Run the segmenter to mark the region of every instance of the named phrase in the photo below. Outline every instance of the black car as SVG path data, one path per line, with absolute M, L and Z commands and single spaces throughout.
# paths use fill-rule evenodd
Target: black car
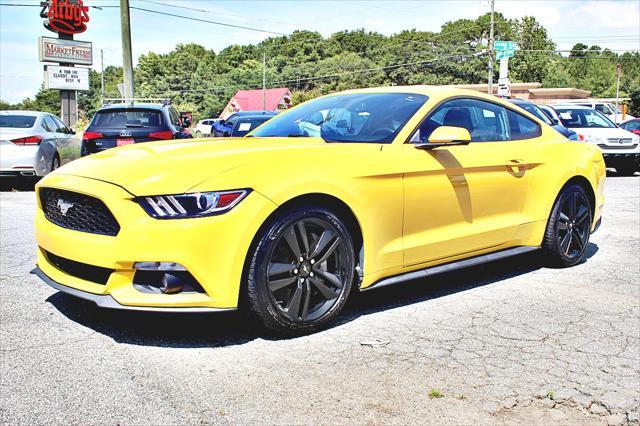
M 136 143 L 161 140 L 193 138 L 187 129 L 191 123 L 187 118 L 183 117 L 169 104 L 152 104 L 136 103 L 134 104 L 113 104 L 105 106 L 97 111 L 83 135 L 81 151 L 82 156 L 99 152 L 111 148 Z
M 245 135 L 259 126 L 273 117 L 273 115 L 248 115 L 237 118 L 235 122 L 232 130 L 230 134 L 231 137 L 241 137 Z
M 520 99 L 508 99 L 508 101 L 516 105 L 540 119 L 560 133 L 568 139 L 573 140 L 579 140 L 576 132 L 563 126 L 563 125 L 556 120 L 549 117 L 542 109 L 532 102 Z
M 237 123 L 239 119 L 243 117 L 254 116 L 262 116 L 266 117 L 265 121 L 274 116 L 278 113 L 271 111 L 243 111 L 241 112 L 237 112 L 231 115 L 226 119 L 220 120 L 212 125 L 212 133 L 214 137 L 227 137 L 232 136 L 232 132 Z

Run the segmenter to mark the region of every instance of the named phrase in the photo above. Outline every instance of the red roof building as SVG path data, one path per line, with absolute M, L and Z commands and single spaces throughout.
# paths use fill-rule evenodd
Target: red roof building
M 264 104 L 263 101 L 263 90 L 239 90 L 230 100 L 219 117 L 225 119 L 233 113 L 243 111 L 262 111 L 263 109 L 269 111 L 275 111 L 279 112 L 288 109 L 291 103 L 291 94 L 288 88 L 272 88 L 264 91 Z

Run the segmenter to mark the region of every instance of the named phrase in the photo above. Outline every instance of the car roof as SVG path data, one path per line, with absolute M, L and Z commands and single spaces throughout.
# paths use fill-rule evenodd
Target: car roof
M 276 115 L 277 115 L 277 112 L 264 110 L 263 111 L 257 110 L 259 111 L 241 111 L 233 113 L 232 115 L 240 117 L 248 116 L 252 115 L 253 116 Z
M 242 120 L 248 119 L 265 118 L 272 118 L 272 116 L 271 115 L 263 114 L 253 114 L 251 115 L 245 115 L 239 116 L 239 119 Z
M 50 114 L 48 113 L 39 111 L 19 110 L 1 110 L 0 114 L 5 115 L 18 115 L 35 116 L 39 116 L 45 114 Z
M 141 103 L 127 104 L 122 103 L 118 104 L 112 104 L 104 105 L 99 111 L 114 109 L 146 109 L 161 110 L 168 105 L 161 104 L 145 103 Z
M 511 99 L 506 99 L 507 101 L 517 105 L 517 104 L 536 105 L 536 104 L 530 101 L 518 98 L 513 98 Z
M 567 109 L 586 110 L 593 110 L 593 108 L 588 107 L 579 105 L 567 104 L 560 104 L 558 105 L 554 105 L 553 108 L 556 109 L 556 108 L 561 109 Z

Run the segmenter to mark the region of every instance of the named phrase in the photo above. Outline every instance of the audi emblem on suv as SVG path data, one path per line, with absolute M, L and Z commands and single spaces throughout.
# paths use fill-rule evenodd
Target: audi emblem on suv
M 120 137 L 131 137 L 132 135 L 132 133 L 133 132 L 124 130 L 120 132 Z

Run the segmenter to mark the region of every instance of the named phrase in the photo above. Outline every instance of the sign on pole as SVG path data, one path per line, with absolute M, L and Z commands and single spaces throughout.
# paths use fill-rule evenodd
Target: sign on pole
M 39 37 L 39 58 L 41 62 L 49 62 L 64 63 L 84 65 L 92 65 L 92 43 L 88 42 L 72 40 L 68 40 L 46 37 Z
M 55 89 L 77 91 L 84 91 L 89 90 L 89 69 L 72 67 L 56 66 L 50 65 L 45 67 L 45 77 L 44 81 L 45 89 Z
M 511 95 L 510 80 L 507 78 L 500 78 L 498 81 L 498 91 L 497 95 L 501 97 L 508 97 Z

